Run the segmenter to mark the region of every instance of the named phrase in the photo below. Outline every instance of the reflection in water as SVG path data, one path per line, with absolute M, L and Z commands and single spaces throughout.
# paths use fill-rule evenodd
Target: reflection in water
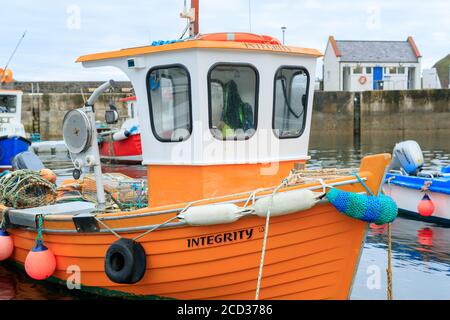
M 407 219 L 400 217 L 392 224 L 393 244 L 393 279 L 394 299 L 450 299 L 450 230 L 437 225 Z M 377 134 L 363 135 L 359 140 L 350 135 L 334 135 L 312 136 L 310 143 L 310 160 L 309 167 L 358 167 L 361 159 L 364 155 L 385 152 L 391 153 L 396 142 L 412 139 L 418 141 L 424 151 L 425 162 L 428 167 L 437 168 L 450 164 L 450 132 L 436 132 L 427 134 L 402 132 L 398 134 Z M 350 299 L 386 299 L 387 236 L 387 226 L 370 225 Z M 93 297 L 70 291 L 61 286 L 49 285 L 30 281 L 24 274 L 12 269 L 0 266 L 0 299 L 89 299 Z M 121 172 L 132 177 L 141 178 L 146 177 L 146 169 L 141 166 L 108 165 L 103 166 L 103 172 Z M 71 168 L 71 162 L 65 157 L 52 156 L 46 159 L 46 165 L 52 168 Z M 66 170 L 61 173 L 70 178 L 71 170 Z M 377 282 L 375 277 L 381 277 Z

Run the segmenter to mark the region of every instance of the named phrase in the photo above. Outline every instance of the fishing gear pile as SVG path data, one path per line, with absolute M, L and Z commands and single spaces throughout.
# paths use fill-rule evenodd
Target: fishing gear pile
M 57 193 L 55 184 L 42 177 L 38 171 L 28 170 L 17 170 L 13 172 L 8 172 L 0 177 L 0 203 L 8 207 L 19 209 L 37 207 L 52 204 L 55 202 Z

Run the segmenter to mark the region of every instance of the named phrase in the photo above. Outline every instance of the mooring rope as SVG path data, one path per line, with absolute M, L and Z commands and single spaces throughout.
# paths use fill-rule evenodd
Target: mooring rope
M 391 227 L 391 223 L 389 223 L 388 226 L 388 266 L 386 272 L 387 270 L 387 299 L 389 300 L 393 300 L 393 296 L 392 271 L 392 262 L 391 264 L 392 258 L 392 238 Z
M 386 270 L 387 274 L 387 299 L 389 300 L 393 300 L 393 282 L 392 261 L 392 225 L 390 222 L 388 225 L 388 266 Z M 391 182 L 394 178 L 392 177 L 388 179 L 387 180 L 388 187 L 389 193 L 389 197 L 392 190 L 391 187 Z M 386 171 L 385 174 L 381 183 L 386 180 L 385 179 Z M 382 188 L 381 186 L 379 192 L 383 192 L 384 193 Z
M 270 216 L 271 212 L 271 208 L 273 204 L 273 199 L 275 195 L 281 188 L 285 187 L 288 183 L 288 179 L 287 178 L 277 187 L 276 187 L 272 193 L 267 212 L 265 226 L 263 241 L 263 246 L 262 246 L 260 262 L 255 295 L 255 300 L 259 300 L 260 290 L 263 271 L 264 265 L 265 255 L 267 243 L 269 228 Z

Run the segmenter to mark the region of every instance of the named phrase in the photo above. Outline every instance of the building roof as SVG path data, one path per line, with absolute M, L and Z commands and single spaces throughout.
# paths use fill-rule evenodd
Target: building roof
M 161 52 L 173 51 L 191 49 L 229 49 L 250 51 L 271 52 L 299 55 L 318 57 L 323 56 L 320 52 L 314 49 L 296 47 L 273 44 L 263 44 L 247 42 L 225 41 L 188 40 L 188 41 L 179 42 L 155 46 L 149 46 L 125 49 L 110 52 L 100 53 L 82 56 L 77 59 L 77 62 L 83 62 L 101 60 L 134 56 L 139 55 L 151 54 Z
M 337 57 L 340 57 L 341 62 L 401 62 L 405 63 L 412 62 L 418 62 L 418 60 L 421 56 L 411 36 L 405 41 L 366 41 L 344 40 L 335 40 L 334 37 L 330 36 L 329 41 Z

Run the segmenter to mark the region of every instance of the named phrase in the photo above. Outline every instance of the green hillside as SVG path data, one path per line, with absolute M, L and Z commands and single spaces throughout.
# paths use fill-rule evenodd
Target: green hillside
M 437 72 L 443 89 L 444 88 L 449 88 L 449 76 L 450 70 L 449 72 L 450 64 L 450 54 L 448 54 L 448 55 L 436 63 L 436 64 L 432 67 L 437 69 Z

